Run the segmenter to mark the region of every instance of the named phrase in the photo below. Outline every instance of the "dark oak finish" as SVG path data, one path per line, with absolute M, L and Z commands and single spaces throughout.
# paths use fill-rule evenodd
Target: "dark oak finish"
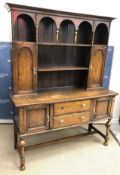
M 102 47 L 104 46 L 95 46 L 94 48 L 93 46 L 91 57 L 90 67 L 89 74 L 89 87 L 98 87 L 102 86 L 103 77 L 104 69 L 105 60 L 106 52 L 106 46 Z
M 15 94 L 22 93 L 27 93 L 35 91 L 36 81 L 36 69 L 35 71 L 36 63 L 36 48 L 34 44 L 32 43 L 27 43 L 25 42 L 21 43 L 22 42 L 13 44 L 13 68 L 14 86 L 14 92 Z
M 15 106 L 14 127 L 14 147 L 19 150 L 20 156 L 20 169 L 25 170 L 25 159 L 24 152 L 27 148 L 38 147 L 38 145 L 34 145 L 27 147 L 25 141 L 25 137 L 37 134 L 47 133 L 78 126 L 82 124 L 88 124 L 88 130 L 84 135 L 97 133 L 105 139 L 104 145 L 108 145 L 110 126 L 112 115 L 114 100 L 117 93 L 102 87 L 108 39 L 109 37 L 110 25 L 113 18 L 109 17 L 98 16 L 81 14 L 44 9 L 13 4 L 7 4 L 11 11 L 12 23 L 12 51 L 13 59 L 12 63 L 13 73 L 13 93 L 11 97 Z M 107 119 L 107 123 L 103 122 L 106 128 L 106 133 L 104 134 L 95 127 L 95 122 L 102 119 Z

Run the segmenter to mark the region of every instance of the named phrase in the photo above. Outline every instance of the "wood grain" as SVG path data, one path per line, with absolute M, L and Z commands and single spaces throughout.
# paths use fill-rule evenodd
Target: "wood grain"
M 92 114 L 89 112 L 82 112 L 84 113 L 79 113 L 67 114 L 55 117 L 54 116 L 53 123 L 53 128 L 60 128 L 73 125 L 80 125 L 78 124 L 83 123 L 90 122 L 91 120 Z
M 48 91 L 42 91 L 44 92 L 28 95 L 21 95 L 17 96 L 15 95 L 11 96 L 14 103 L 17 107 L 27 106 L 37 104 L 49 104 L 57 102 L 72 101 L 77 100 L 94 99 L 102 97 L 113 97 L 118 94 L 117 93 L 113 91 L 105 89 L 87 90 L 82 90 L 78 88 L 79 89 L 72 89 Z
M 62 103 L 64 102 L 54 104 L 54 115 L 58 115 L 68 113 L 72 113 L 77 112 L 90 110 L 91 108 L 91 100 L 82 100 L 80 101 L 66 102 Z

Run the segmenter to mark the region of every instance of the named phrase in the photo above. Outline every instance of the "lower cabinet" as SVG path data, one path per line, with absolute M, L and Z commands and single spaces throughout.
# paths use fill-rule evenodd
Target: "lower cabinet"
M 87 123 L 94 122 L 94 120 L 98 120 L 109 116 L 111 110 L 112 98 L 97 98 L 99 99 L 79 100 L 70 102 L 61 102 L 52 104 L 44 105 L 46 104 L 40 105 L 33 105 L 25 107 L 19 109 L 19 129 L 21 134 L 26 133 L 38 132 L 47 130 L 52 129 L 67 127 L 77 125 L 84 123 Z
M 43 146 L 45 142 L 54 143 L 52 142 L 60 140 L 59 135 L 60 134 L 59 130 L 63 129 L 63 132 L 69 128 L 73 126 L 75 130 L 76 126 L 78 126 L 85 124 L 89 126 L 84 132 L 77 134 L 78 136 L 82 135 L 86 135 L 96 133 L 103 137 L 104 141 L 104 145 L 108 145 L 109 138 L 110 126 L 112 118 L 112 114 L 114 103 L 116 93 L 109 90 L 99 89 L 95 91 L 90 90 L 86 91 L 73 91 L 69 91 L 69 96 L 65 91 L 60 91 L 58 94 L 51 91 L 49 93 L 45 91 L 44 94 L 24 96 L 26 95 L 15 96 L 13 99 L 16 106 L 16 117 L 14 117 L 14 147 L 19 149 L 20 155 L 20 165 L 21 169 L 24 169 L 25 162 L 24 155 L 24 150 L 28 148 L 29 149 L 40 145 L 35 143 L 27 144 L 27 140 L 24 140 L 26 136 L 41 134 L 41 142 Z M 96 121 L 105 119 L 103 123 L 105 126 L 105 133 L 100 131 L 96 126 Z M 61 135 L 61 139 L 73 138 L 73 134 L 71 133 L 68 138 L 66 135 L 66 138 Z M 50 139 L 46 134 L 51 133 L 49 136 L 54 133 L 55 138 L 51 137 Z M 49 139 L 45 140 L 44 141 L 44 136 Z

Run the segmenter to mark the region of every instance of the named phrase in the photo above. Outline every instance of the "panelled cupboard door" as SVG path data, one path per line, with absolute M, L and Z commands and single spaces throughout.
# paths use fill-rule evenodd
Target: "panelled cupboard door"
M 26 131 L 29 132 L 39 131 L 43 131 L 47 129 L 49 129 L 49 109 L 48 105 L 33 105 L 35 106 L 30 106 L 26 108 Z
M 88 87 L 93 88 L 99 87 L 102 86 L 103 77 L 104 69 L 105 60 L 106 54 L 106 49 L 107 51 L 106 47 L 102 46 L 95 46 L 94 48 L 93 46 L 92 52 L 90 64 L 89 75 L 88 83 Z
M 35 91 L 36 87 L 36 59 L 35 61 L 36 48 L 35 44 L 31 43 L 17 43 L 13 45 L 13 61 L 14 67 L 13 65 L 14 71 L 14 93 L 17 94 L 21 94 L 29 92 Z
M 113 99 L 109 98 L 100 98 L 96 100 L 95 115 L 95 119 L 103 118 L 104 117 L 109 116 L 111 108 L 111 100 Z

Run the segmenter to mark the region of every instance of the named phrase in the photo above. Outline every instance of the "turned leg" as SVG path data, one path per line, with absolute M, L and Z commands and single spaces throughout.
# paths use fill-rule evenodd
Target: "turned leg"
M 107 146 L 108 145 L 109 137 L 110 130 L 111 122 L 111 118 L 109 118 L 106 124 L 106 132 L 104 145 Z
M 19 146 L 20 160 L 20 169 L 22 172 L 25 168 L 25 162 L 24 153 L 25 141 L 22 139 L 21 138 L 19 142 Z
M 90 133 L 92 130 L 92 124 L 91 122 L 88 126 L 88 132 Z
M 14 149 L 17 149 L 17 133 L 15 123 L 14 124 Z

